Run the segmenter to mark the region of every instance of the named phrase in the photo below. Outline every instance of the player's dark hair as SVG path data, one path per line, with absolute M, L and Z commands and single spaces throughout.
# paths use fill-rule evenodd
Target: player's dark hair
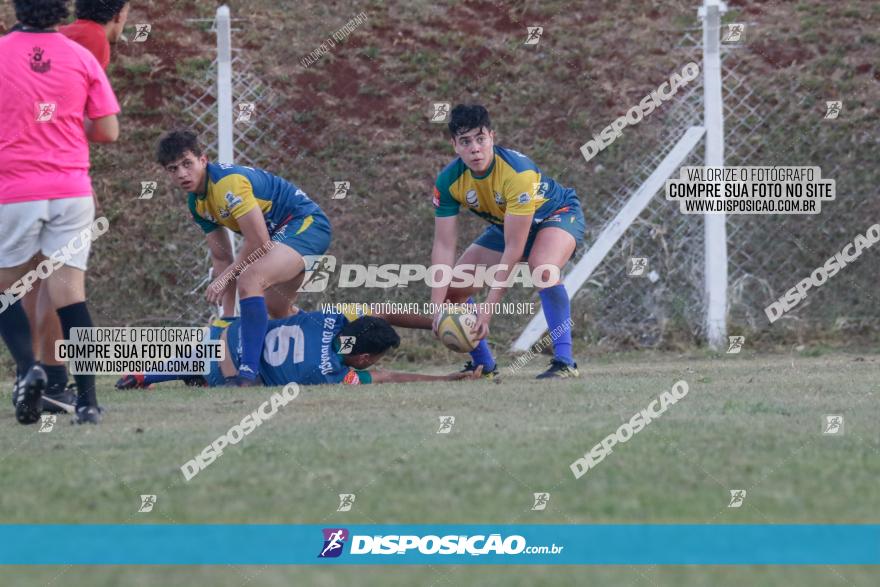
M 44 29 L 53 27 L 67 18 L 69 13 L 67 0 L 14 0 L 14 7 L 17 20 L 23 25 L 33 28 Z
M 347 324 L 340 332 L 340 336 L 355 336 L 355 342 L 351 351 L 353 355 L 364 353 L 379 354 L 391 348 L 397 348 L 400 343 L 400 337 L 394 329 L 386 320 L 371 316 L 364 316 Z
M 187 151 L 191 152 L 194 156 L 198 157 L 202 155 L 203 151 L 199 143 L 198 137 L 194 132 L 187 130 L 174 130 L 165 134 L 159 141 L 157 149 L 157 160 L 160 165 L 165 166 L 185 156 Z
M 122 10 L 129 0 L 75 0 L 75 16 L 79 19 L 89 20 L 104 24 L 109 22 Z
M 472 105 L 458 104 L 452 109 L 448 126 L 449 133 L 453 138 L 461 134 L 474 129 L 485 128 L 488 130 L 492 129 L 490 118 L 487 110 L 484 106 L 477 104 Z

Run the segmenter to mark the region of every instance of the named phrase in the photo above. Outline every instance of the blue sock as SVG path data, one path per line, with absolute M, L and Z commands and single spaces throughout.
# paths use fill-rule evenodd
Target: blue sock
M 241 319 L 240 334 L 242 352 L 239 367 L 239 376 L 251 380 L 255 380 L 259 372 L 259 364 L 264 344 L 264 340 L 268 326 L 268 314 L 263 296 L 254 296 L 240 300 Z
M 186 375 L 169 374 L 159 373 L 145 373 L 144 376 L 144 384 L 146 385 L 181 379 L 181 380 L 190 376 Z
M 554 358 L 572 366 L 574 362 L 572 356 L 572 341 L 570 317 L 570 304 L 568 295 L 562 283 L 552 287 L 541 290 L 539 294 L 542 302 L 542 307 L 548 326 L 548 330 L 553 338 Z
M 483 365 L 484 367 L 484 372 L 490 372 L 495 369 L 496 363 L 486 340 L 487 339 L 482 339 L 474 350 L 470 351 L 470 355 L 474 366 Z M 467 303 L 470 304 L 474 304 L 473 298 L 468 298 Z
M 19 300 L 0 312 L 0 335 L 6 344 L 12 357 L 16 364 L 17 374 L 23 377 L 35 363 L 29 321 Z

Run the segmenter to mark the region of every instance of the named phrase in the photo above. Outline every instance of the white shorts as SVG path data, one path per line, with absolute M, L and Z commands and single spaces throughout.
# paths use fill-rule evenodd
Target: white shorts
M 64 264 L 85 271 L 92 240 L 88 237 L 94 218 L 95 210 L 93 196 L 23 202 L 0 205 L 0 268 L 9 268 L 23 264 L 39 252 L 48 257 L 56 252 L 63 252 Z

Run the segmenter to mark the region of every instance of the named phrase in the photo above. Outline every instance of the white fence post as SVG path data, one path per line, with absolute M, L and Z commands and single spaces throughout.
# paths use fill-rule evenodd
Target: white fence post
M 232 85 L 231 30 L 230 8 L 223 4 L 216 12 L 217 52 L 217 91 L 218 163 L 234 164 L 234 156 Z M 236 252 L 236 244 L 232 231 L 224 229 L 232 247 L 233 256 Z M 238 306 L 238 297 L 236 293 L 236 309 Z
M 232 110 L 231 29 L 230 11 L 228 5 L 219 6 L 216 12 L 218 85 L 217 92 L 218 116 L 218 161 L 221 163 L 234 164 L 234 154 Z
M 720 19 L 722 12 L 726 11 L 726 5 L 719 0 L 706 0 L 700 12 L 703 22 L 704 123 L 706 131 L 705 148 L 705 166 L 720 167 L 724 165 L 724 127 L 720 43 Z M 704 263 L 707 341 L 712 349 L 725 348 L 727 333 L 727 300 L 728 262 L 726 224 L 726 214 L 705 214 L 704 219 Z

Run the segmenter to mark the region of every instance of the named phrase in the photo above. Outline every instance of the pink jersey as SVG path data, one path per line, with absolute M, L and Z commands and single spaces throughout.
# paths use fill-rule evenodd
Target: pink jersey
M 0 122 L 0 204 L 62 198 L 92 196 L 92 187 L 89 175 L 89 147 L 84 128 L 84 116 L 95 119 L 118 113 L 120 108 L 111 86 L 100 64 L 87 49 L 57 32 L 15 31 L 0 37 Z

